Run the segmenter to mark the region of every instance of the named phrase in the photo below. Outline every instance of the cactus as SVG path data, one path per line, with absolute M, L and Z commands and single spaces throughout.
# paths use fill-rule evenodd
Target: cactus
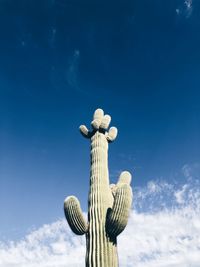
M 90 186 L 88 204 L 88 224 L 84 219 L 78 199 L 73 196 L 67 197 L 64 203 L 64 212 L 69 225 L 74 233 L 80 235 L 86 234 L 86 267 L 118 267 L 117 244 L 117 237 L 125 228 L 127 224 L 129 212 L 132 200 L 132 190 L 130 186 L 131 178 L 131 174 L 126 171 L 122 172 L 116 185 L 114 184 L 109 185 L 108 160 L 108 144 L 113 141 L 114 141 L 117 135 L 117 128 L 112 127 L 108 130 L 111 119 L 110 115 L 104 115 L 103 109 L 97 109 L 94 114 L 92 123 L 92 131 L 89 131 L 86 126 L 82 125 L 80 127 L 80 131 L 83 136 L 91 140 L 91 153 Z

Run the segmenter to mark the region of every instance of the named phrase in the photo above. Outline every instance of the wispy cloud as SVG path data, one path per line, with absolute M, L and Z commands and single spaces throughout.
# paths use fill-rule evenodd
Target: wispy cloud
M 77 50 L 74 50 L 73 54 L 69 62 L 69 64 L 67 70 L 67 81 L 70 86 L 75 89 L 78 89 L 78 75 L 79 67 L 80 55 L 80 51 L 76 49 Z
M 193 9 L 193 0 L 185 0 L 176 10 L 177 15 L 182 15 L 186 17 L 187 18 L 189 18 L 191 16 Z
M 193 1 L 191 0 L 185 0 L 184 4 L 185 4 L 187 10 L 190 12 L 192 11 L 192 7 Z
M 190 180 L 195 179 L 200 179 L 200 164 L 197 162 L 196 162 L 192 164 L 185 164 L 182 168 L 182 172 L 185 177 L 186 178 Z
M 67 83 L 71 88 L 72 89 L 77 92 L 87 96 L 90 97 L 90 95 L 87 89 L 88 88 L 83 87 L 80 82 L 79 75 L 80 55 L 80 50 L 76 49 L 73 52 L 73 53 L 69 59 L 68 64 L 66 71 L 66 79 Z
M 200 257 L 200 182 L 192 176 L 193 169 L 190 164 L 183 167 L 183 174 L 187 178 L 184 184 L 170 184 L 164 181 L 150 181 L 144 188 L 134 188 L 134 205 L 130 215 L 129 223 L 124 232 L 120 235 L 118 244 L 120 266 L 125 267 L 195 267 L 199 267 Z M 74 235 L 69 228 L 64 220 L 58 220 L 56 223 L 45 225 L 39 229 L 27 235 L 24 239 L 17 242 L 0 242 L 0 266 L 3 267 L 37 267 L 61 267 L 65 266 L 70 267 L 84 267 L 85 247 L 85 238 Z

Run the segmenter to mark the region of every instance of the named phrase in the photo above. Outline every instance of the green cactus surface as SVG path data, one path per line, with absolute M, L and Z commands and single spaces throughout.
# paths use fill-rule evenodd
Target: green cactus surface
M 90 187 L 88 201 L 88 222 L 86 222 L 82 213 L 79 201 L 76 197 L 72 196 L 66 198 L 64 204 L 64 210 L 66 218 L 71 229 L 76 235 L 86 235 L 86 260 L 85 258 L 86 267 L 118 267 L 117 242 L 117 237 L 125 228 L 127 224 L 132 201 L 132 190 L 130 186 L 131 180 L 131 174 L 126 171 L 122 172 L 117 183 L 109 185 L 108 158 L 108 144 L 113 141 L 114 141 L 117 135 L 117 128 L 112 127 L 108 130 L 111 119 L 110 115 L 104 115 L 103 109 L 97 109 L 94 114 L 91 124 L 93 129 L 90 132 L 85 125 L 80 125 L 80 130 L 83 136 L 91 140 L 91 147 L 90 160 L 91 164 L 90 173 Z

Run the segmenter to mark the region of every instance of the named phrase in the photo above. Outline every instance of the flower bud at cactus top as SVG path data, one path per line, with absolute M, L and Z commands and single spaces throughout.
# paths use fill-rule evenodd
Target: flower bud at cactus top
M 89 132 L 86 126 L 85 125 L 81 125 L 79 128 L 81 133 L 82 133 L 83 136 L 87 137 Z

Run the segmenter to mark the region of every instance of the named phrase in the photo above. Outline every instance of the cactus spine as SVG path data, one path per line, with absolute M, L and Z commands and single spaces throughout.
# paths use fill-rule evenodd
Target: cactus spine
M 122 172 L 116 185 L 112 184 L 112 185 L 109 184 L 108 161 L 108 144 L 116 139 L 117 133 L 117 129 L 113 126 L 107 132 L 111 119 L 110 115 L 104 115 L 103 110 L 97 109 L 94 114 L 93 120 L 91 124 L 93 129 L 92 131 L 89 131 L 86 126 L 82 125 L 80 126 L 80 130 L 83 136 L 91 140 L 91 151 L 90 158 L 91 162 L 90 177 L 90 186 L 88 202 L 88 222 L 87 224 L 81 212 L 80 204 L 77 198 L 73 196 L 67 197 L 64 203 L 64 209 L 66 218 L 72 230 L 75 234 L 81 235 L 86 234 L 86 267 L 118 267 L 117 244 L 117 236 L 123 231 L 127 224 L 129 212 L 132 200 L 132 190 L 130 186 L 131 178 L 131 174 L 126 171 Z

